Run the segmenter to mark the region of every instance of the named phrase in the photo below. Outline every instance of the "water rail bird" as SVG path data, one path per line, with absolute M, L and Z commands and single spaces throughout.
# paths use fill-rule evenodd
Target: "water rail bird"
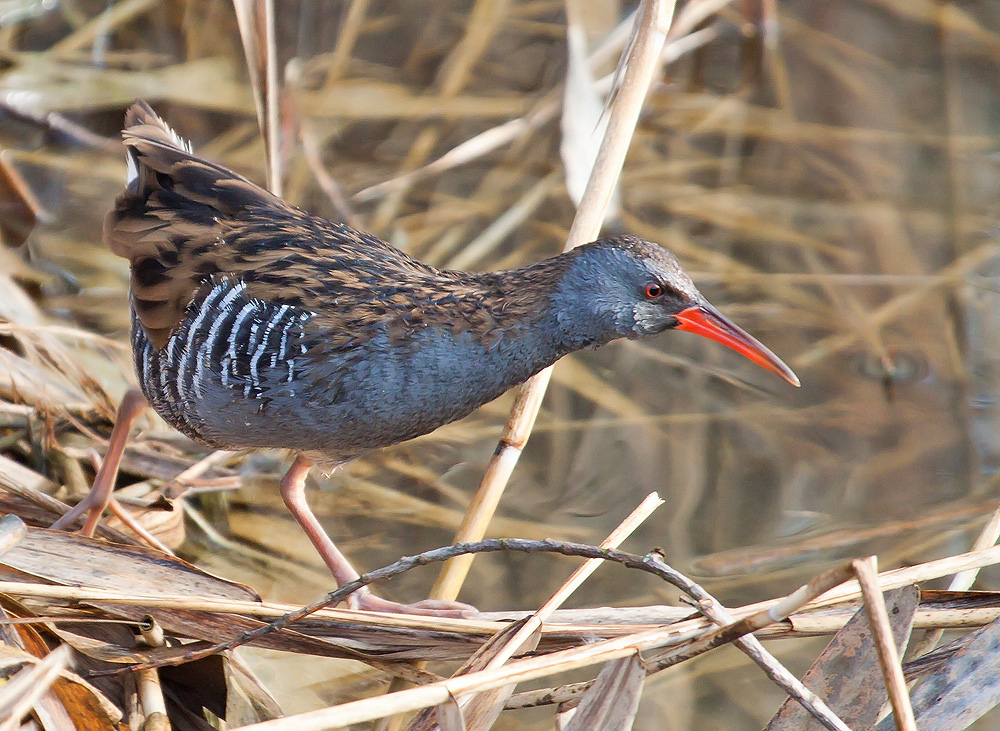
M 619 339 L 651 336 L 672 329 L 693 332 L 728 346 L 792 384 L 799 380 L 777 356 L 709 305 L 672 254 L 657 244 L 629 235 L 610 236 L 521 268 L 481 273 L 442 270 L 420 262 L 374 236 L 304 212 L 222 166 L 201 158 L 146 104 L 138 101 L 127 113 L 123 136 L 127 153 L 127 183 L 104 222 L 104 239 L 112 252 L 129 260 L 133 352 L 139 384 L 146 402 L 171 425 L 198 442 L 220 449 L 286 448 L 298 455 L 280 483 L 282 498 L 341 585 L 359 576 L 323 529 L 304 499 L 305 477 L 314 463 L 327 471 L 369 451 L 411 439 L 464 416 L 571 352 Z M 55 525 L 66 528 L 87 511 L 90 532 L 108 502 L 131 422 L 146 404 L 135 392 L 123 400 L 107 457 L 89 496 Z M 380 610 L 435 610 L 433 604 L 399 605 L 364 590 L 354 595 L 351 605 Z

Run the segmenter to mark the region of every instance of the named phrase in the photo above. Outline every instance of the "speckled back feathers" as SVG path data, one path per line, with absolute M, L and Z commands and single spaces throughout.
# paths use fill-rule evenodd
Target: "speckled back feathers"
M 518 283 L 518 298 L 510 298 L 510 284 L 501 273 L 478 275 L 438 270 L 410 257 L 376 237 L 312 215 L 290 205 L 239 175 L 190 153 L 180 138 L 144 103 L 139 101 L 128 113 L 124 138 L 134 176 L 105 221 L 104 238 L 113 252 L 131 261 L 131 293 L 138 320 L 151 344 L 162 348 L 193 306 L 219 279 L 230 278 L 244 282 L 249 296 L 314 312 L 313 327 L 323 330 L 325 348 L 342 348 L 363 342 L 385 328 L 400 337 L 424 325 L 446 325 L 459 331 L 472 330 L 488 338 L 498 321 L 524 317 L 539 308 L 531 290 Z M 537 271 L 539 297 L 559 273 L 559 265 Z

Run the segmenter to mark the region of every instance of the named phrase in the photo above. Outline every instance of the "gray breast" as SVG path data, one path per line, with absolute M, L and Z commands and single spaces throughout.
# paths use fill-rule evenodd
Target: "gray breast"
M 380 334 L 353 350 L 349 356 L 311 362 L 309 382 L 302 390 L 303 402 L 298 417 L 316 427 L 310 437 L 312 450 L 348 458 L 366 451 L 410 439 L 465 416 L 555 360 L 554 347 L 529 347 L 530 334 L 505 333 L 485 342 L 468 331 L 458 334 L 447 328 L 428 327 L 412 333 L 404 342 L 392 341 L 387 334 Z

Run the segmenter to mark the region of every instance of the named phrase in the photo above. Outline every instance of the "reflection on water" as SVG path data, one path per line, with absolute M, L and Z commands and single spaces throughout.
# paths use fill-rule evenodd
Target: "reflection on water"
M 580 354 L 559 365 L 534 435 L 500 507 L 504 534 L 600 539 L 652 489 L 668 501 L 627 545 L 638 552 L 660 545 L 673 566 L 696 574 L 730 606 L 786 592 L 836 558 L 878 552 L 882 567 L 964 550 L 997 493 L 1000 336 L 996 221 L 1000 5 L 986 1 L 933 5 L 792 0 L 778 7 L 776 52 L 742 46 L 734 16 L 720 18 L 717 40 L 671 67 L 652 94 L 622 180 L 622 228 L 673 247 L 711 301 L 787 361 L 802 378 L 801 390 L 786 388 L 728 350 L 680 333 Z M 335 218 L 338 213 L 303 153 L 296 115 L 309 120 L 323 170 L 350 195 L 436 157 L 472 136 L 526 113 L 562 79 L 564 51 L 562 4 L 518 3 L 495 27 L 450 94 L 441 95 L 438 77 L 465 32 L 466 4 L 432 11 L 417 2 L 373 5 L 353 42 L 337 45 L 342 4 L 302 1 L 289 8 L 280 33 L 284 57 L 302 57 L 301 87 L 289 96 L 287 196 L 312 211 Z M 80 37 L 66 51 L 14 57 L 0 71 L 0 101 L 30 98 L 40 111 L 58 111 L 111 138 L 129 100 L 147 94 L 201 153 L 262 181 L 262 158 L 229 2 L 204 0 L 192 4 L 162 3 L 139 19 L 119 19 L 100 64 L 93 66 Z M 375 455 L 315 484 L 309 498 L 332 535 L 363 568 L 448 542 L 493 449 L 510 401 L 508 397 L 429 437 Z M 370 229 L 442 267 L 506 212 L 524 210 L 524 220 L 481 254 L 477 267 L 502 267 L 556 253 L 565 237 L 573 209 L 559 186 L 525 208 L 525 194 L 559 167 L 559 124 L 552 122 L 445 174 L 430 174 L 399 194 L 349 203 Z M 0 140 L 51 216 L 28 240 L 33 271 L 22 275 L 53 314 L 124 338 L 126 267 L 100 244 L 101 219 L 125 177 L 121 156 L 0 112 Z M 311 600 L 330 583 L 276 495 L 281 456 L 261 455 L 250 463 L 255 474 L 216 524 L 248 544 L 245 553 L 222 551 L 202 541 L 189 548 L 201 564 L 283 600 Z M 743 657 L 729 649 L 651 680 L 637 729 L 761 728 L 782 697 Z M 537 607 L 575 565 L 564 558 L 494 555 L 477 559 L 461 598 L 485 608 Z M 674 596 L 654 580 L 605 567 L 575 596 L 575 604 L 654 603 Z M 43 52 L 105 6 L 84 1 L 70 13 L 20 20 L 19 33 L 0 31 L 5 49 Z M 349 669 L 311 668 L 308 681 L 280 671 L 289 711 L 328 700 Z M 405 601 L 424 596 L 436 573 L 426 569 L 399 577 L 383 593 Z M 779 642 L 775 649 L 800 671 L 817 647 Z M 995 587 L 999 576 L 987 571 L 982 586 Z

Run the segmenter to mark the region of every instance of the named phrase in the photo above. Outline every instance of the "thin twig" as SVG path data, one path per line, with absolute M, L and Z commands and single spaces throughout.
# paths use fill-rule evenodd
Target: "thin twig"
M 279 631 L 321 609 L 338 604 L 361 588 L 379 580 L 387 580 L 414 568 L 447 560 L 464 554 L 509 551 L 532 553 L 558 553 L 563 555 L 612 561 L 634 569 L 645 571 L 669 580 L 669 576 L 663 575 L 659 568 L 650 564 L 642 556 L 596 546 L 548 539 L 540 541 L 517 539 L 486 539 L 478 542 L 458 544 L 439 548 L 401 559 L 383 568 L 362 574 L 357 580 L 345 584 L 316 601 L 297 609 L 262 627 L 243 633 L 231 640 L 180 656 L 111 670 L 93 672 L 92 676 L 113 675 L 128 669 L 179 665 L 242 646 L 272 632 Z

